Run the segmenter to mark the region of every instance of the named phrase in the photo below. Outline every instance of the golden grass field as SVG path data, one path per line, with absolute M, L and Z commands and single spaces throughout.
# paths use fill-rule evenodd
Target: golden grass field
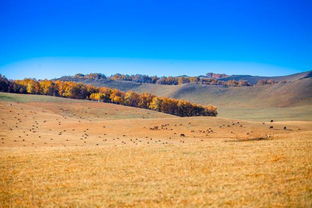
M 111 104 L 74 100 L 44 96 L 16 95 L 0 100 L 0 207 L 312 207 L 312 121 L 271 121 L 260 122 L 207 117 L 182 118 L 147 110 Z

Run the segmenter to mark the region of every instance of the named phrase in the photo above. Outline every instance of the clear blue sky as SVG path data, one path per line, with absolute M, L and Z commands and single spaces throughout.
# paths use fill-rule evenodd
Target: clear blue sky
M 50 78 L 78 73 L 98 72 L 109 74 L 118 72 L 131 74 L 140 73 L 154 75 L 177 75 L 182 74 L 197 75 L 212 71 L 221 73 L 236 74 L 269 75 L 282 75 L 305 71 L 312 69 L 312 0 L 206 0 L 200 1 L 192 0 L 188 1 L 178 0 L 126 0 L 122 1 L 116 0 L 19 0 L 0 0 L 0 72 L 10 78 L 14 79 L 27 77 L 44 78 Z

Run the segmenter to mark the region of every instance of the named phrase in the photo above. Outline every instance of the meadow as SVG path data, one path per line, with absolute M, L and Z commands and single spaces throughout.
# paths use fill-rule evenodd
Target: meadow
M 311 121 L 282 121 L 270 120 L 252 121 L 215 117 L 179 117 L 154 111 L 112 104 L 35 95 L 25 95 L 0 93 L 0 207 L 312 207 L 312 125 Z

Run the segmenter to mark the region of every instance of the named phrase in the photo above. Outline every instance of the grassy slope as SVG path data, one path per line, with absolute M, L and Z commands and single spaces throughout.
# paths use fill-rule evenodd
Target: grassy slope
M 230 87 L 228 88 L 216 86 L 185 85 L 171 94 L 172 97 L 181 98 L 185 98 L 199 103 L 206 104 L 210 103 L 219 106 L 231 106 L 235 105 L 239 107 L 287 107 L 297 105 L 303 105 L 308 104 L 312 102 L 312 91 L 308 89 L 312 89 L 312 79 L 307 79 L 303 80 L 299 80 L 292 82 L 284 84 L 280 83 L 280 84 L 262 86 L 248 87 Z
M 221 80 L 227 81 L 228 80 L 245 80 L 252 84 L 258 83 L 257 82 L 257 81 L 265 79 L 270 80 L 283 81 L 281 80 L 290 81 L 294 81 L 302 78 L 311 76 L 312 71 L 307 71 L 305 72 L 299 73 L 283 76 L 275 76 L 271 77 L 261 76 L 240 75 L 233 75 L 229 77 L 220 79 Z
M 113 80 L 99 79 L 82 79 L 70 77 L 62 77 L 57 80 L 66 81 L 70 81 L 77 82 L 81 83 L 88 84 L 99 87 L 107 87 L 114 88 L 118 89 L 122 91 L 128 91 L 136 88 L 140 86 L 140 83 L 133 82 L 129 81 Z
M 272 86 L 240 87 L 232 87 L 228 88 L 216 86 L 205 86 L 190 84 L 179 86 L 153 85 L 145 84 L 136 89 L 139 92 L 147 91 L 160 96 L 168 96 L 181 99 L 185 99 L 196 103 L 205 104 L 212 104 L 218 107 L 219 116 L 224 117 L 240 119 L 261 120 L 277 119 L 278 120 L 312 120 L 312 109 L 311 105 L 312 101 L 312 78 L 293 81 L 283 84 L 277 84 Z
M 34 107 L 33 111 L 47 109 L 55 113 L 58 113 L 63 116 L 69 116 L 74 118 L 79 119 L 87 118 L 93 121 L 98 120 L 102 118 L 109 119 L 119 119 L 142 118 L 162 118 L 175 117 L 175 116 L 154 111 L 150 110 L 143 109 L 120 105 L 107 103 L 100 103 L 92 101 L 85 100 L 64 98 L 58 97 L 39 95 L 18 94 L 8 93 L 0 93 L 0 101 L 9 102 L 25 103 L 27 107 L 28 105 L 33 106 Z
M 70 99 L 58 97 L 42 95 L 21 94 L 10 93 L 6 93 L 0 92 L 0 101 L 17 102 L 23 102 L 21 103 L 30 102 L 46 102 L 73 103 L 89 102 L 86 100 L 74 99 Z
M 111 87 L 109 88 L 114 88 L 118 89 L 122 91 L 128 91 L 136 88 L 141 85 L 140 84 L 140 83 L 133 82 L 127 81 L 122 81 L 116 80 L 118 81 L 113 80 L 103 81 L 94 81 L 86 80 L 81 83 L 83 83 L 88 84 L 100 87 L 100 86 Z

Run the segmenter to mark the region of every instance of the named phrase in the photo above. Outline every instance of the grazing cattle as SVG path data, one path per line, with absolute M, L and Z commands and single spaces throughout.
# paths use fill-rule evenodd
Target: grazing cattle
M 153 126 L 155 127 L 151 127 L 150 130 L 158 130 L 159 127 L 157 126 Z

